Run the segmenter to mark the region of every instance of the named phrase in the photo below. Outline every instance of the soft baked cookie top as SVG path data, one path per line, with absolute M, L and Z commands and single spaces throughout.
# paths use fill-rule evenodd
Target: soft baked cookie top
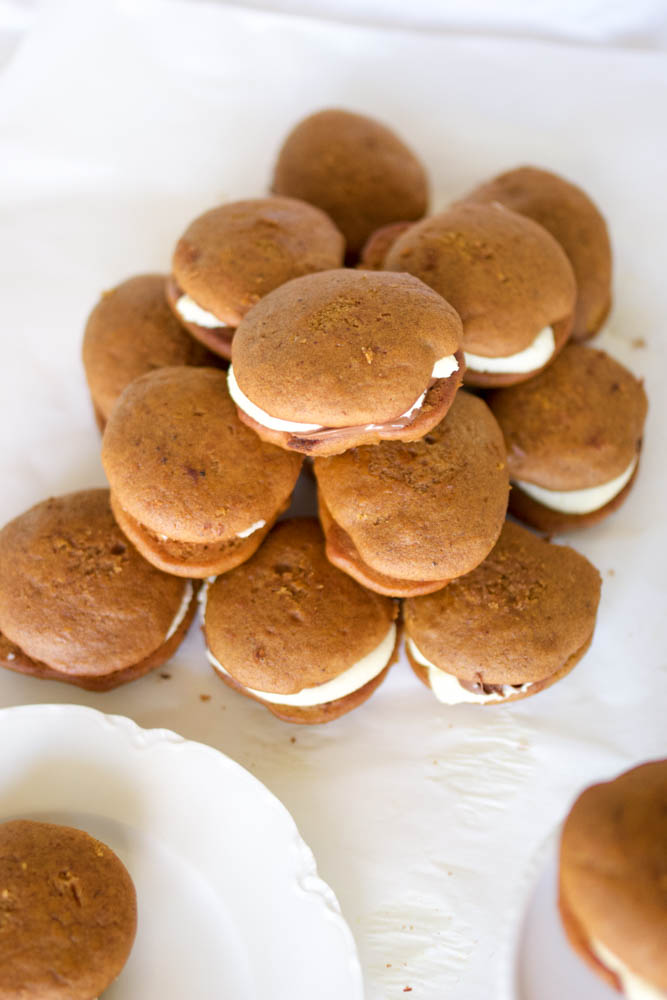
M 394 221 L 420 219 L 428 208 L 428 183 L 424 167 L 414 154 L 392 130 L 372 118 L 340 109 L 327 109 L 313 114 L 297 124 L 287 137 L 280 151 L 273 176 L 272 191 L 301 198 L 325 210 L 344 234 L 349 250 L 356 255 L 374 230 Z
M 262 547 L 247 563 L 221 576 L 208 588 L 205 628 L 208 646 L 222 665 L 243 685 L 257 690 L 288 694 L 321 684 L 337 676 L 375 649 L 386 636 L 396 612 L 395 603 L 390 599 L 368 591 L 330 563 L 326 557 L 322 532 L 316 519 L 298 518 L 280 522 L 272 529 Z
M 572 268 L 563 249 L 544 228 L 531 220 L 498 204 L 466 204 L 458 205 L 413 225 L 392 244 L 385 258 L 384 269 L 390 271 L 405 271 L 415 275 L 442 295 L 459 312 L 463 325 L 463 346 L 465 351 L 484 356 L 506 356 L 520 352 L 530 345 L 541 330 L 571 316 L 574 308 L 576 289 Z
M 161 572 L 143 559 L 119 529 L 111 513 L 108 490 L 96 488 L 46 500 L 9 522 L 0 532 L 0 630 L 29 656 L 65 673 L 102 676 L 138 663 L 161 646 L 184 596 L 184 581 Z
M 233 372 L 241 389 L 250 400 L 274 417 L 334 428 L 388 422 L 408 410 L 432 383 L 432 373 L 435 362 L 458 351 L 462 327 L 457 313 L 443 298 L 411 275 L 340 269 L 312 274 L 287 283 L 264 298 L 240 323 L 232 347 Z
M 574 490 L 597 486 L 623 473 L 639 451 L 647 409 L 647 399 L 642 383 L 625 367 L 602 351 L 581 344 L 569 344 L 547 369 L 525 383 L 493 391 L 488 395 L 488 402 L 504 434 L 508 455 L 508 466 L 512 478 L 537 484 L 552 490 Z
M 286 281 L 301 275 L 341 266 L 344 252 L 343 237 L 330 218 L 318 208 L 303 201 L 287 197 L 268 197 L 229 203 L 208 211 L 193 221 L 178 241 L 173 257 L 173 275 L 180 289 L 192 297 L 199 306 L 212 313 L 224 323 L 236 327 L 244 314 L 266 294 Z
M 204 543 L 232 538 L 257 521 L 273 519 L 292 493 L 303 458 L 261 441 L 253 431 L 241 423 L 227 389 L 226 374 L 218 369 L 174 367 L 162 369 L 134 381 L 122 394 L 111 415 L 104 434 L 102 459 L 115 499 L 141 524 L 172 539 L 185 542 Z
M 599 329 L 610 308 L 611 292 L 612 252 L 605 220 L 596 205 L 582 189 L 554 173 L 533 166 L 523 166 L 506 172 L 475 188 L 461 200 L 468 202 L 498 202 L 515 211 L 532 219 L 547 229 L 563 248 L 572 264 L 577 286 L 577 295 L 574 326 L 572 336 L 575 340 L 591 336 Z
M 403 606 L 406 632 L 425 657 L 444 670 L 467 682 L 481 681 L 486 684 L 515 685 L 539 681 L 552 675 L 590 639 L 594 626 L 601 585 L 600 574 L 584 557 L 569 547 L 553 545 L 520 526 L 507 521 L 492 552 L 476 569 L 432 594 L 405 600 Z

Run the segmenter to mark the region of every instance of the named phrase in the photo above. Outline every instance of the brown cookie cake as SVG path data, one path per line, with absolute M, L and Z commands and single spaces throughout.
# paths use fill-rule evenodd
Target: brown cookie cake
M 0 665 L 39 678 L 61 680 L 89 690 L 104 691 L 138 678 L 168 659 L 179 646 L 193 618 L 197 602 L 192 584 L 157 570 L 141 557 L 117 526 L 110 509 L 108 490 L 97 488 L 43 501 L 6 525 L 0 532 Z
M 358 265 L 359 268 L 371 270 L 383 270 L 384 261 L 390 249 L 399 237 L 408 230 L 413 223 L 400 221 L 382 227 L 371 234 L 363 247 Z
M 339 268 L 293 280 L 266 296 L 241 322 L 234 340 L 228 387 L 242 418 L 263 440 L 314 456 L 339 454 L 349 448 L 386 439 L 414 440 L 426 434 L 446 413 L 461 381 L 463 364 L 459 349 L 460 321 L 452 307 L 426 285 L 411 276 Z
M 511 521 L 506 523 L 491 554 L 476 569 L 431 595 L 406 599 L 403 606 L 407 656 L 416 674 L 443 703 L 451 705 L 465 702 L 483 704 L 511 701 L 538 693 L 568 673 L 585 653 L 592 639 L 601 585 L 600 574 L 585 558 L 570 548 L 551 544 Z
M 81 830 L 65 826 L 28 820 L 13 820 L 0 825 L 0 999 L 11 1000 L 94 1000 L 116 979 L 127 961 L 135 936 L 137 921 L 136 893 L 131 878 L 122 862 L 110 848 Z
M 228 394 L 225 373 L 216 369 L 171 367 L 143 376 L 126 388 L 113 411 L 104 433 L 102 459 L 111 487 L 111 500 L 114 513 L 123 531 L 151 563 L 173 574 L 200 578 L 226 571 L 251 557 L 278 516 L 287 507 L 300 470 L 301 457 L 264 443 L 238 419 L 235 406 Z
M 563 249 L 551 235 L 537 223 L 498 204 L 460 204 L 412 226 L 392 244 L 384 260 L 385 271 L 408 271 L 435 289 L 458 311 L 462 321 L 467 383 L 479 386 L 507 385 L 529 379 L 551 362 L 570 336 L 573 323 L 576 289 L 572 268 Z
M 338 457 L 315 459 L 320 517 L 326 536 L 327 554 L 332 562 L 366 586 L 382 594 L 407 597 L 439 590 L 450 580 L 471 571 L 488 555 L 499 535 L 505 519 L 509 484 L 502 433 L 484 401 L 464 392 L 458 392 L 447 417 L 420 440 L 413 442 L 384 442 L 374 447 L 355 448 Z
M 172 365 L 198 365 L 210 363 L 212 357 L 180 324 L 168 306 L 165 295 L 165 275 L 145 274 L 133 277 L 104 293 L 88 318 L 83 339 L 83 363 L 98 425 L 103 430 L 113 405 L 122 391 L 133 379 L 154 369 Z
M 273 176 L 272 189 L 275 193 L 300 198 L 320 207 L 332 218 L 346 238 L 348 251 L 357 255 L 372 232 L 383 226 L 399 220 L 417 220 L 425 214 L 428 204 L 428 183 L 423 165 L 395 133 L 384 125 L 366 116 L 339 109 L 326 109 L 318 112 L 299 122 L 287 137 L 280 151 Z
M 570 944 L 597 974 L 626 996 L 638 1000 L 659 1000 L 667 996 L 667 796 L 667 760 L 656 760 L 633 768 L 613 780 L 589 787 L 576 800 L 564 824 L 560 845 L 559 904 L 562 921 Z
M 396 608 L 394 601 L 369 592 L 332 565 L 326 558 L 321 530 L 314 518 L 284 520 L 274 527 L 261 549 L 248 562 L 205 586 L 204 630 L 210 662 L 223 681 L 239 692 L 259 701 L 279 718 L 296 723 L 329 722 L 365 701 L 384 679 L 397 649 Z
M 550 367 L 529 382 L 492 392 L 487 399 L 504 433 L 508 455 L 508 465 L 513 485 L 510 496 L 510 510 L 514 515 L 532 526 L 549 533 L 583 527 L 600 520 L 619 507 L 631 489 L 637 473 L 647 402 L 642 383 L 620 364 L 603 352 L 578 343 L 567 346 Z
M 464 200 L 479 202 L 498 202 L 515 211 L 532 219 L 548 230 L 563 248 L 572 265 L 577 285 L 577 297 L 572 340 L 580 340 L 591 336 L 599 330 L 609 312 L 611 301 L 612 252 L 606 223 L 598 208 L 583 190 L 554 173 L 531 166 L 524 166 L 506 172 L 475 188 Z
M 342 265 L 344 250 L 344 239 L 329 217 L 312 205 L 294 198 L 271 197 L 229 203 L 208 211 L 193 221 L 178 242 L 173 257 L 172 276 L 167 283 L 167 298 L 178 319 L 199 340 L 215 353 L 227 359 L 231 357 L 231 343 L 235 329 L 246 312 L 266 294 L 292 278 Z

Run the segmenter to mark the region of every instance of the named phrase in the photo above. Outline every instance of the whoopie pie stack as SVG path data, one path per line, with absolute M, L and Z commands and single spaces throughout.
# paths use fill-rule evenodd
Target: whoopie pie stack
M 418 158 L 392 130 L 364 115 L 325 109 L 296 124 L 279 151 L 269 194 L 213 207 L 192 221 L 174 247 L 172 273 L 133 276 L 102 295 L 86 326 L 82 353 L 111 489 L 45 501 L 0 531 L 0 664 L 100 691 L 136 678 L 172 653 L 188 627 L 197 588 L 209 660 L 222 681 L 291 722 L 326 722 L 366 700 L 385 676 L 404 630 L 407 656 L 416 674 L 442 702 L 492 704 L 535 694 L 568 672 L 591 644 L 599 597 L 600 575 L 583 557 L 505 520 L 507 512 L 546 534 L 599 521 L 621 504 L 636 479 L 647 402 L 641 383 L 604 352 L 568 341 L 590 337 L 601 325 L 611 303 L 611 251 L 604 218 L 585 192 L 549 171 L 523 166 L 490 180 L 436 214 L 428 215 L 428 174 Z M 319 519 L 278 520 L 287 510 L 305 458 L 316 479 Z
M 490 179 L 438 213 L 428 215 L 428 179 L 419 158 L 385 125 L 349 111 L 325 109 L 296 124 L 278 154 L 270 194 L 213 207 L 191 222 L 175 246 L 171 273 L 133 276 L 102 295 L 86 326 L 82 353 L 110 489 L 83 491 L 39 503 L 0 530 L 0 666 L 101 691 L 136 679 L 171 656 L 189 628 L 198 598 L 208 661 L 223 683 L 285 721 L 310 724 L 331 721 L 368 700 L 396 659 L 402 635 L 414 674 L 442 704 L 495 705 L 535 695 L 569 673 L 591 645 L 600 594 L 600 574 L 583 556 L 506 518 L 507 512 L 545 535 L 601 521 L 624 501 L 637 477 L 647 403 L 642 384 L 618 362 L 583 341 L 599 331 L 611 305 L 611 249 L 604 219 L 588 194 L 543 168 L 520 167 Z M 606 880 L 578 873 L 601 855 L 591 810 L 610 819 L 604 850 L 617 865 L 616 829 L 636 837 L 619 818 L 613 785 L 580 799 L 564 831 L 560 904 L 568 933 L 581 952 L 619 986 L 629 965 L 664 987 L 664 947 L 647 952 L 638 932 L 628 949 L 609 914 Z M 625 781 L 638 816 L 664 816 L 664 767 Z M 316 479 L 319 517 L 283 519 L 304 463 Z M 632 893 L 638 876 L 655 887 L 640 852 L 624 875 Z M 640 900 L 631 908 L 653 927 L 652 910 Z

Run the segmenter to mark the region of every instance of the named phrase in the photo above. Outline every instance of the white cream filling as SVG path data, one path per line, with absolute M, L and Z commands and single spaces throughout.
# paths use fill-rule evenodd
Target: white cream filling
M 268 702 L 296 707 L 314 707 L 342 698 L 362 688 L 384 670 L 391 656 L 396 640 L 396 626 L 393 622 L 386 636 L 377 647 L 347 670 L 331 680 L 311 688 L 305 688 L 294 694 L 284 695 L 247 688 L 248 692 Z M 231 676 L 207 647 L 206 653 L 207 657 L 214 668 L 227 676 Z
M 176 310 L 184 321 L 191 323 L 210 329 L 222 327 L 227 327 L 227 325 L 212 313 L 204 309 L 200 306 L 187 294 L 182 294 L 176 302 Z
M 590 941 L 591 949 L 604 965 L 619 976 L 624 994 L 630 1000 L 665 1000 L 667 994 L 650 984 L 634 973 L 622 961 L 600 942 L 594 939 Z
M 236 537 L 243 539 L 248 537 L 265 526 L 267 521 L 260 519 L 252 524 L 251 526 L 243 531 L 236 533 Z
M 524 692 L 531 687 L 531 683 L 526 683 L 520 686 L 502 685 L 503 693 L 476 693 L 468 690 L 462 686 L 454 675 L 447 673 L 428 660 L 409 636 L 406 641 L 410 652 L 416 661 L 428 669 L 429 684 L 437 700 L 444 704 L 451 705 L 463 703 L 483 703 L 503 701 L 509 696 Z
M 555 341 L 552 328 L 547 326 L 539 333 L 528 347 L 512 355 L 492 357 L 479 355 L 464 351 L 466 366 L 476 372 L 494 374 L 514 373 L 519 374 L 529 372 L 542 367 L 546 364 L 554 352 L 555 348 Z
M 633 476 L 639 457 L 635 456 L 630 464 L 623 473 L 612 480 L 598 486 L 578 490 L 560 491 L 550 490 L 532 483 L 517 480 L 516 484 L 522 491 L 541 504 L 556 511 L 573 514 L 586 514 L 599 509 L 608 503 L 623 490 Z
M 323 425 L 297 422 L 274 417 L 269 414 L 251 401 L 240 388 L 234 374 L 233 368 L 231 364 L 228 371 L 228 386 L 230 395 L 238 407 L 259 424 L 273 430 L 294 433 L 305 433 L 324 429 Z M 432 378 L 437 379 L 446 378 L 458 370 L 458 362 L 453 354 L 441 359 L 435 363 L 432 373 Z M 396 419 L 402 420 L 408 417 L 423 404 L 426 393 L 425 390 L 406 412 Z M 374 429 L 381 425 L 369 424 L 365 429 Z
M 193 593 L 193 587 L 191 581 L 187 580 L 185 586 L 183 596 L 178 610 L 169 628 L 165 637 L 165 642 L 170 639 L 177 630 L 181 624 L 186 615 L 192 599 Z

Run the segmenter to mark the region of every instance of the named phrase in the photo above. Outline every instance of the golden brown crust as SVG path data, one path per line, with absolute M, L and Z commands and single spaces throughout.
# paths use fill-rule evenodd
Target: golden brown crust
M 229 203 L 208 211 L 193 221 L 178 242 L 173 257 L 173 275 L 178 286 L 200 306 L 220 319 L 222 323 L 235 329 L 247 311 L 268 293 L 290 279 L 309 273 L 342 266 L 344 243 L 342 235 L 328 216 L 313 205 L 291 197 L 268 197 Z
M 80 829 L 26 820 L 15 820 L 0 824 L 0 883 L 2 887 L 2 932 L 0 936 L 0 998 L 30 1000 L 89 1000 L 100 995 L 120 973 L 129 955 L 136 932 L 137 916 L 136 893 L 126 868 L 110 848 Z
M 647 410 L 647 400 L 643 385 L 629 370 L 604 352 L 584 345 L 571 344 L 567 346 L 551 366 L 528 383 L 490 393 L 487 400 L 503 431 L 508 453 L 508 465 L 512 479 L 533 483 L 551 490 L 569 490 L 589 488 L 611 481 L 626 470 L 638 452 Z
M 83 491 L 44 501 L 10 522 L 0 532 L 0 630 L 28 657 L 71 677 L 104 677 L 143 661 L 160 648 L 184 597 L 184 582 L 159 571 L 143 559 L 119 529 L 110 510 L 108 489 Z
M 382 441 L 414 441 L 420 439 L 444 419 L 462 382 L 465 369 L 462 351 L 457 351 L 455 355 L 459 366 L 458 370 L 448 378 L 436 380 L 428 390 L 421 406 L 410 421 L 405 423 L 390 423 L 372 431 L 363 426 L 330 429 L 324 428 L 321 437 L 314 433 L 300 436 L 286 432 L 275 431 L 260 424 L 239 408 L 237 410 L 240 420 L 255 431 L 260 439 L 270 444 L 313 457 L 326 457 L 338 455 L 351 448 L 378 444 Z
M 208 354 L 188 334 L 171 312 L 165 297 L 165 275 L 144 274 L 128 279 L 104 294 L 88 318 L 83 338 L 82 355 L 85 372 L 99 424 L 105 422 L 116 400 L 126 385 L 141 375 L 161 367 L 176 365 L 202 365 L 208 362 Z
M 448 580 L 415 581 L 394 577 L 375 571 L 363 561 L 350 537 L 333 519 L 319 492 L 318 495 L 318 511 L 321 524 L 325 534 L 327 558 L 337 567 L 345 572 L 362 585 L 377 593 L 393 597 L 410 597 L 431 593 L 448 584 Z
M 398 221 L 382 227 L 372 233 L 364 245 L 357 268 L 379 271 L 383 269 L 384 260 L 390 248 L 394 243 L 413 223 L 405 221 Z
M 395 602 L 364 589 L 328 562 L 321 530 L 316 520 L 307 517 L 282 521 L 272 530 L 263 546 L 249 562 L 219 578 L 207 589 L 205 632 L 207 645 L 220 664 L 244 687 L 280 694 L 291 694 L 326 682 L 339 675 L 376 648 L 385 637 L 396 614 Z
M 197 608 L 197 595 L 195 590 L 186 614 L 183 620 L 171 637 L 160 645 L 155 651 L 134 665 L 104 675 L 88 676 L 84 674 L 66 674 L 43 663 L 30 658 L 17 646 L 0 633 L 0 666 L 24 674 L 40 679 L 65 682 L 89 691 L 104 692 L 138 679 L 167 661 L 176 651 L 185 637 L 194 618 Z
M 573 340 L 582 340 L 595 334 L 603 324 L 611 305 L 611 288 L 612 254 L 606 223 L 597 207 L 582 189 L 551 172 L 530 166 L 523 166 L 504 173 L 477 187 L 465 197 L 463 201 L 498 202 L 542 225 L 562 246 L 572 264 L 577 284 L 577 297 L 574 326 L 572 336 Z
M 327 109 L 312 115 L 297 124 L 287 137 L 279 153 L 272 183 L 272 191 L 301 198 L 325 210 L 343 233 L 350 251 L 358 253 L 370 235 L 380 227 L 398 220 L 416 220 L 423 216 L 428 206 L 428 184 L 424 168 L 412 151 L 387 127 L 371 118 L 340 109 Z
M 559 884 L 562 904 L 586 949 L 592 941 L 598 941 L 638 976 L 659 991 L 667 992 L 667 818 L 667 760 L 653 761 L 631 769 L 613 780 L 589 787 L 576 800 L 565 822 L 561 838 Z
M 340 269 L 313 274 L 288 282 L 264 298 L 240 324 L 233 341 L 232 360 L 238 386 L 253 403 L 276 418 L 334 428 L 390 422 L 409 410 L 431 383 L 434 363 L 460 349 L 461 321 L 452 307 L 423 283 L 410 275 Z
M 183 543 L 187 546 L 219 547 L 222 553 L 229 544 L 238 549 L 238 535 L 260 520 L 271 523 L 290 499 L 301 465 L 301 458 L 265 444 L 238 420 L 235 406 L 228 394 L 225 372 L 207 368 L 166 368 L 136 380 L 121 394 L 104 433 L 102 458 L 114 497 L 114 510 L 120 509 L 155 536 Z M 173 567 L 179 554 L 171 550 L 164 553 Z M 142 541 L 144 554 L 155 548 L 144 537 Z
M 478 703 L 482 705 L 499 705 L 526 698 L 538 693 L 549 687 L 568 674 L 583 657 L 591 646 L 593 633 L 581 647 L 568 657 L 564 665 L 550 676 L 534 682 L 530 682 L 530 687 L 524 691 L 519 690 L 514 694 L 505 696 L 502 700 L 497 700 Z M 416 676 L 430 689 L 430 683 L 427 668 L 414 659 L 407 644 L 405 648 L 407 658 Z
M 624 502 L 632 488 L 638 474 L 639 464 L 637 464 L 633 475 L 621 492 L 605 505 L 587 514 L 569 514 L 551 509 L 535 500 L 514 483 L 510 488 L 509 512 L 519 520 L 544 533 L 550 535 L 582 529 L 597 523 L 616 511 Z
M 518 525 L 508 521 L 504 526 L 498 542 L 486 560 L 474 570 L 433 594 L 403 601 L 403 611 L 406 634 L 429 661 L 463 681 L 491 685 L 534 683 L 553 677 L 575 656 L 572 666 L 581 655 L 593 632 L 600 594 L 601 580 L 598 571 L 581 555 L 569 547 L 552 545 Z
M 531 220 L 501 206 L 468 203 L 456 206 L 413 226 L 393 244 L 385 260 L 385 271 L 406 271 L 419 277 L 437 291 L 457 310 L 463 323 L 463 347 L 465 351 L 486 356 L 506 356 L 526 349 L 543 328 L 570 320 L 574 309 L 576 289 L 571 266 L 562 248 L 547 231 Z
M 428 590 L 439 589 L 445 582 L 472 570 L 488 555 L 498 538 L 505 519 L 509 485 L 502 434 L 488 407 L 480 398 L 459 391 L 447 416 L 421 440 L 412 443 L 386 442 L 374 447 L 357 448 L 335 458 L 317 459 L 314 464 L 320 494 L 331 517 L 348 537 L 361 560 L 374 572 L 410 584 L 434 583 Z M 330 548 L 339 549 L 331 536 Z

